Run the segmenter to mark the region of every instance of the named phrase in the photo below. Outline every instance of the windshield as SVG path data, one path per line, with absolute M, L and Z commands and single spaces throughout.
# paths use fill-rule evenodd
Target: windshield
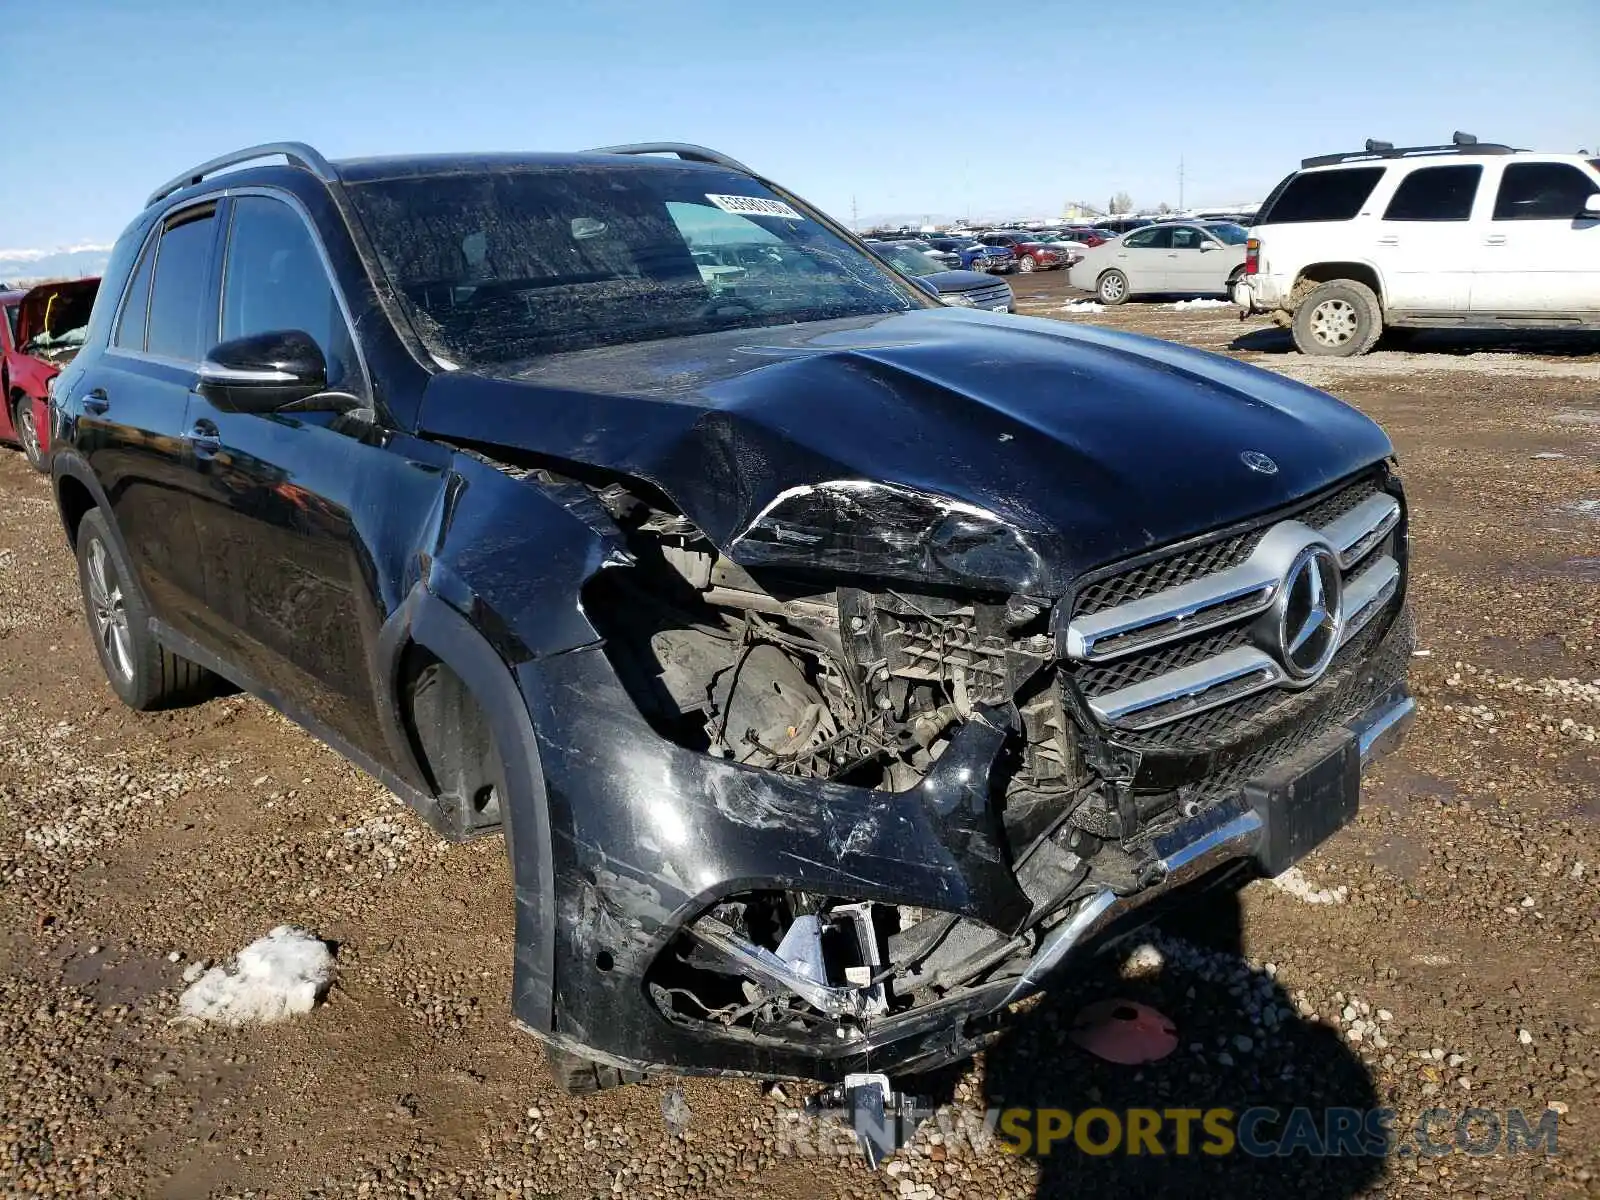
M 933 274 L 947 269 L 945 265 L 922 250 L 910 245 L 900 244 L 878 243 L 872 247 L 878 254 L 903 273 L 913 277 L 921 277 Z
M 1204 225 L 1204 229 L 1213 236 L 1227 245 L 1241 245 L 1246 243 L 1248 239 L 1248 231 L 1242 226 L 1235 223 L 1217 223 Z
M 751 179 L 729 171 L 651 164 L 574 165 L 389 179 L 353 184 L 349 190 L 385 271 L 429 351 L 464 367 L 502 364 L 543 354 L 703 333 L 905 311 L 931 303 L 836 235 Z

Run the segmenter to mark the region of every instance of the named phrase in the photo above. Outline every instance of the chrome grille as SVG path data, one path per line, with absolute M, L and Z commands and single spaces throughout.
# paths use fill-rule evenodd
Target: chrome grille
M 991 307 L 995 305 L 1007 303 L 1010 298 L 1010 286 L 1002 282 L 996 285 L 976 288 L 965 293 L 966 297 L 972 306 L 979 307 Z
M 1250 555 L 1268 528 L 1264 526 L 1176 553 L 1090 583 L 1081 591 L 1074 609 L 1075 618 L 1086 616 L 1237 565 Z M 1306 508 L 1286 512 L 1283 518 L 1293 517 L 1317 529 L 1345 515 L 1378 491 L 1377 481 L 1369 478 L 1336 490 L 1333 494 L 1314 500 Z
M 1314 690 L 1359 652 L 1353 648 L 1388 626 L 1379 616 L 1394 609 L 1402 585 L 1394 540 L 1402 515 L 1399 502 L 1370 478 L 1343 487 L 1253 529 L 1165 556 L 1096 581 L 1083 590 L 1066 633 L 1068 665 L 1092 712 L 1126 744 L 1189 750 L 1203 744 L 1226 744 L 1239 725 L 1275 712 L 1298 694 Z M 1332 662 L 1313 679 L 1301 668 L 1292 669 L 1271 635 L 1293 603 L 1289 564 L 1313 546 L 1342 577 L 1342 597 Z

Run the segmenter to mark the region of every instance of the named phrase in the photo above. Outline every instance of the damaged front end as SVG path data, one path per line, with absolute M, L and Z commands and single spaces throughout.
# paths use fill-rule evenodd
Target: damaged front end
M 597 572 L 584 592 L 584 611 L 604 638 L 605 673 L 584 653 L 545 664 L 553 791 L 569 797 L 590 788 L 581 768 L 614 762 L 607 802 L 627 808 L 634 845 L 618 845 L 612 822 L 570 800 L 573 828 L 551 1030 L 551 1042 L 621 1067 L 842 1080 L 864 1071 L 906 1074 L 969 1056 L 1001 1029 L 1007 1006 L 1033 992 L 1076 951 L 1143 920 L 1174 890 L 1241 871 L 1281 870 L 1351 816 L 1361 763 L 1395 743 L 1411 710 L 1402 685 L 1411 632 L 1396 588 L 1319 682 L 1252 705 L 1228 728 L 1212 707 L 1208 734 L 1179 713 L 1157 741 L 1147 728 L 1130 737 L 1098 715 L 1082 685 L 1101 681 L 1072 659 L 1069 625 L 1077 598 L 1032 587 L 1047 574 L 1027 537 L 982 510 L 945 508 L 908 490 L 865 485 L 803 490 L 804 506 L 770 505 L 726 554 L 650 488 L 615 483 L 591 487 L 622 534 L 627 561 Z M 1403 559 L 1404 523 L 1392 518 L 1361 553 Z M 1289 512 L 1226 533 L 1254 546 Z M 631 703 L 604 702 L 613 682 Z M 1374 475 L 1363 497 L 1389 486 Z

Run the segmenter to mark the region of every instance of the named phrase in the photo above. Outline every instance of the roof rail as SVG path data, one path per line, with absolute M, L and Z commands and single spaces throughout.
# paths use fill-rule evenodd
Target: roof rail
M 1480 143 L 1474 135 L 1456 130 L 1449 144 L 1425 146 L 1397 147 L 1391 142 L 1368 139 L 1362 151 L 1315 156 L 1302 159 L 1302 169 L 1350 162 L 1400 158 L 1413 156 L 1450 154 L 1469 155 L 1500 155 L 1518 153 L 1512 146 L 1494 143 Z
M 307 144 L 298 142 L 274 142 L 248 147 L 207 161 L 183 173 L 164 184 L 150 195 L 146 203 L 147 208 L 184 188 L 200 183 L 208 176 L 230 167 L 272 156 L 283 156 L 291 165 L 303 168 L 325 182 L 334 182 L 338 178 L 336 170 L 319 152 Z
M 662 142 L 619 145 L 594 148 L 589 153 L 640 155 L 671 153 L 684 160 L 714 164 L 748 175 L 757 176 L 757 172 L 739 161 L 712 149 L 692 144 Z

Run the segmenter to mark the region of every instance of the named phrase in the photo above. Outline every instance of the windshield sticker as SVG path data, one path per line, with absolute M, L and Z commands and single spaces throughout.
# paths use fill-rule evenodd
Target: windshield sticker
M 740 195 L 729 195 L 707 194 L 707 199 L 718 208 L 733 214 L 754 217 L 776 217 L 791 220 L 805 220 L 804 216 L 784 202 L 772 199 Z

